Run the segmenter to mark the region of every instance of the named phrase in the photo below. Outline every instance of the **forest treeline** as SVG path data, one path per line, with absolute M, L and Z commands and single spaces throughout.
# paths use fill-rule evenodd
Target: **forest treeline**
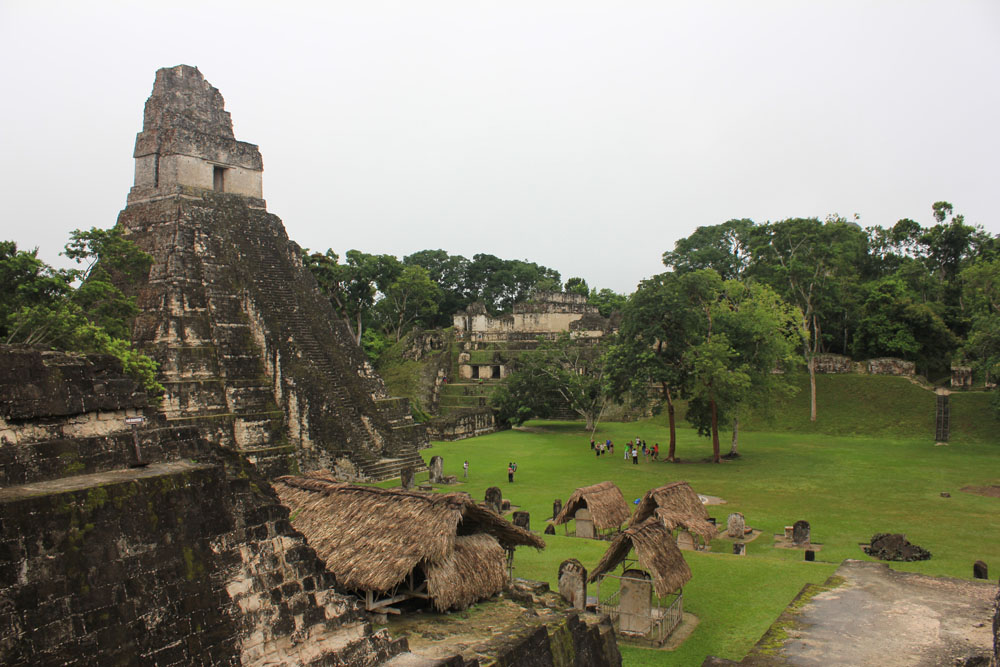
M 453 315 L 478 300 L 496 315 L 542 291 L 566 290 L 583 294 L 606 315 L 621 312 L 621 336 L 608 338 L 588 360 L 577 359 L 589 372 L 575 375 L 598 383 L 573 390 L 586 399 L 589 422 L 605 399 L 618 400 L 653 383 L 668 397 L 682 395 L 692 400 L 688 415 L 705 430 L 712 411 L 739 415 L 734 406 L 781 388 L 771 382 L 775 365 L 791 368 L 800 363 L 811 372 L 816 354 L 831 352 L 861 359 L 891 355 L 915 362 L 919 372 L 935 382 L 946 377 L 953 362 L 972 365 L 980 381 L 1000 374 L 1000 241 L 940 201 L 931 206 L 935 224 L 926 227 L 906 218 L 889 227 L 865 227 L 841 217 L 799 218 L 760 223 L 742 218 L 699 228 L 662 255 L 666 271 L 641 282 L 629 296 L 589 286 L 583 277 L 562 281 L 559 271 L 529 261 L 504 259 L 483 252 L 470 259 L 441 250 L 423 250 L 401 258 L 349 250 L 341 258 L 335 251 L 303 252 L 303 261 L 357 341 L 374 358 L 413 328 L 450 327 Z M 14 241 L 0 242 L 0 341 L 115 354 L 148 385 L 155 388 L 154 364 L 131 347 L 131 323 L 137 313 L 134 299 L 118 288 L 136 282 L 153 260 L 122 236 L 119 230 L 74 230 L 64 252 L 82 268 L 58 271 L 39 260 L 35 250 L 20 250 Z M 512 419 L 544 414 L 545 409 L 514 402 L 504 404 Z M 548 366 L 567 365 L 575 353 L 559 350 L 555 340 L 548 353 L 568 359 Z M 529 394 L 545 396 L 536 386 Z
M 501 416 L 514 423 L 554 413 L 557 405 L 568 405 L 594 426 L 609 400 L 643 399 L 656 386 L 669 413 L 671 437 L 668 458 L 674 458 L 673 402 L 678 398 L 688 399 L 687 418 L 701 433 L 712 436 L 715 460 L 719 460 L 719 423 L 731 424 L 736 454 L 740 410 L 749 406 L 765 410 L 775 392 L 792 391 L 787 373 L 803 366 L 810 377 L 810 419 L 818 419 L 815 373 L 815 355 L 832 352 L 860 359 L 888 356 L 909 360 L 932 381 L 945 380 L 953 363 L 972 365 L 981 382 L 1000 373 L 1000 241 L 977 226 L 967 224 L 947 201 L 933 204 L 934 225 L 926 228 L 907 218 L 890 227 L 865 227 L 841 217 L 797 218 L 760 224 L 745 218 L 698 228 L 662 256 L 667 271 L 642 281 L 623 306 L 619 335 L 607 337 L 582 359 L 568 352 L 566 338 L 544 344 L 519 360 L 519 368 L 492 399 Z

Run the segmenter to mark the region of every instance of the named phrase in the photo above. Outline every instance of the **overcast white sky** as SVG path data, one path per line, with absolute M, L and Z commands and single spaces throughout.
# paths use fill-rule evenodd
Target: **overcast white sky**
M 468 256 L 480 252 L 534 261 L 600 286 L 630 293 L 640 279 L 664 271 L 660 255 L 697 227 L 746 216 L 760 222 L 798 216 L 861 215 L 861 225 L 889 225 L 906 216 L 930 225 L 932 202 L 942 199 L 994 234 L 1000 232 L 1000 1 L 732 1 L 412 1 L 169 3 L 0 1 L 0 178 L 3 200 L 0 235 L 54 263 L 72 228 L 112 227 L 133 180 L 132 149 L 157 67 L 193 64 L 223 93 L 238 139 L 258 144 L 264 157 L 264 191 L 269 210 L 281 217 L 291 238 L 309 248 L 407 254 L 430 247 Z

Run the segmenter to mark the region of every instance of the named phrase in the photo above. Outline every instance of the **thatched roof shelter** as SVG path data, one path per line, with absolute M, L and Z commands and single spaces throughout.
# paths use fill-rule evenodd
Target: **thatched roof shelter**
M 510 523 L 490 510 L 479 506 L 465 493 L 439 494 L 361 486 L 338 482 L 314 472 L 307 477 L 279 477 L 273 485 L 282 501 L 292 512 L 295 527 L 303 533 L 343 588 L 381 594 L 391 593 L 401 585 L 412 584 L 415 570 L 426 578 L 426 594 L 439 610 L 466 605 L 502 590 L 507 584 L 506 550 L 522 545 L 543 549 L 545 544 L 539 537 Z
M 588 581 L 596 581 L 600 576 L 609 572 L 626 559 L 630 552 L 634 549 L 636 558 L 643 569 L 651 574 L 655 593 L 661 597 L 677 591 L 691 578 L 692 574 L 681 552 L 670 533 L 660 521 L 654 518 L 649 518 L 640 525 L 628 528 L 614 539 L 603 557 L 590 574 Z
M 606 530 L 617 529 L 630 518 L 629 508 L 619 488 L 611 480 L 576 489 L 567 501 L 563 508 L 553 521 L 556 525 L 565 523 L 573 519 L 578 509 L 585 508 L 589 510 L 595 527 L 600 530 Z
M 687 481 L 678 481 L 648 491 L 640 501 L 629 523 L 630 527 L 639 525 L 651 516 L 657 516 L 669 531 L 680 527 L 703 538 L 707 543 L 715 538 L 718 531 L 715 525 L 710 522 L 708 513 L 700 499 Z

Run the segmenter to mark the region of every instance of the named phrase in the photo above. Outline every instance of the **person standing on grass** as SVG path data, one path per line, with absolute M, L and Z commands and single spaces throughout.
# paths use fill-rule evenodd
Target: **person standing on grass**
M 507 471 L 508 473 L 508 480 L 511 484 L 514 480 L 514 472 L 513 463 L 509 462 Z
M 468 460 L 465 460 L 463 465 L 464 471 L 464 478 L 468 478 L 469 463 Z
M 658 443 L 654 443 L 653 452 L 653 461 L 658 460 L 659 452 L 659 447 Z
M 639 451 L 637 447 L 633 444 L 632 453 L 632 461 L 634 465 L 638 465 L 638 455 Z
M 591 450 L 594 450 L 595 448 L 595 441 L 592 437 L 590 441 L 590 446 Z

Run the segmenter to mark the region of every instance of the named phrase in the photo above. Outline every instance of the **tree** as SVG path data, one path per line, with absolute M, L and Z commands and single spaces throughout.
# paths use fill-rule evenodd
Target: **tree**
M 567 280 L 563 288 L 565 292 L 579 294 L 589 298 L 590 290 L 585 279 L 578 277 L 572 277 Z
M 651 383 L 659 386 L 661 398 L 667 406 L 670 438 L 666 460 L 674 462 L 676 450 L 676 432 L 674 399 L 684 397 L 689 390 L 691 369 L 685 359 L 685 354 L 699 332 L 697 316 L 680 277 L 674 273 L 663 273 L 641 282 L 622 310 L 622 321 L 618 341 L 609 354 L 609 383 L 613 396 L 620 399 L 626 394 L 645 396 Z
M 893 275 L 867 284 L 852 351 L 856 358 L 866 358 L 892 356 L 914 361 L 925 374 L 944 365 L 957 344 L 957 340 L 938 313 L 929 305 L 914 298 L 903 280 Z
M 559 404 L 567 406 L 586 420 L 586 428 L 593 431 L 606 406 L 605 369 L 602 358 L 604 347 L 598 343 L 576 337 L 564 331 L 556 339 L 549 341 L 540 340 L 536 348 L 519 356 L 515 370 L 504 382 L 490 400 L 502 419 L 518 424 L 531 417 L 548 417 Z
M 460 255 L 449 255 L 445 250 L 423 250 L 404 257 L 403 264 L 407 266 L 419 266 L 426 269 L 431 280 L 437 284 L 439 291 L 438 307 L 435 322 L 437 326 L 446 327 L 452 325 L 452 318 L 455 313 L 467 307 L 471 300 L 466 294 L 464 289 L 469 260 Z
M 674 250 L 663 253 L 663 264 L 680 274 L 707 268 L 716 270 L 724 280 L 741 278 L 749 267 L 752 257 L 750 245 L 751 233 L 754 227 L 754 221 L 747 219 L 733 219 L 719 225 L 698 227 L 693 234 L 676 242 Z
M 504 260 L 490 254 L 476 254 L 467 267 L 464 290 L 470 301 L 475 300 L 481 301 L 491 313 L 509 312 L 513 305 L 526 300 L 538 289 L 558 290 L 561 283 L 559 272 L 537 264 L 519 260 Z
M 0 241 L 0 283 L 3 287 L 0 291 L 0 340 L 5 340 L 10 336 L 13 316 L 24 308 L 30 308 L 43 305 L 51 305 L 63 299 L 71 290 L 71 284 L 75 276 L 75 272 L 58 271 L 49 266 L 37 257 L 37 248 L 30 251 L 18 250 L 15 241 Z
M 802 340 L 808 337 L 808 332 L 801 325 L 801 314 L 798 309 L 785 301 L 769 286 L 759 283 L 747 283 L 729 280 L 725 282 L 718 313 L 715 318 L 716 329 L 725 333 L 732 349 L 736 352 L 735 362 L 740 365 L 749 379 L 748 391 L 738 396 L 731 409 L 733 420 L 732 445 L 729 456 L 737 456 L 739 429 L 739 414 L 742 406 L 747 405 L 766 411 L 777 395 L 794 393 L 795 388 L 788 380 L 788 373 L 795 369 L 800 362 L 797 351 Z
M 995 380 L 1000 374 L 1000 259 L 981 261 L 963 270 L 961 274 L 964 296 L 973 314 L 971 327 L 967 339 L 961 349 L 962 355 L 984 379 Z M 994 397 L 994 403 L 998 416 L 1000 416 L 1000 393 Z
M 431 323 L 437 312 L 440 295 L 440 290 L 435 282 L 431 280 L 426 269 L 420 266 L 405 266 L 398 278 L 385 288 L 384 294 L 377 307 L 386 325 L 386 329 L 399 341 L 405 329 L 415 322 L 420 321 Z
M 616 311 L 621 312 L 629 299 L 626 295 L 617 293 L 608 288 L 603 288 L 599 290 L 593 288 L 590 293 L 588 300 L 588 304 L 597 307 L 601 316 L 605 317 L 609 317 Z
M 133 297 L 127 296 L 111 284 L 112 273 L 133 280 L 149 269 L 152 258 L 122 236 L 119 229 L 101 230 L 95 228 L 88 231 L 74 230 L 64 253 L 87 267 L 83 270 L 57 271 L 37 259 L 36 252 L 19 252 L 13 242 L 0 242 L 0 276 L 6 285 L 0 297 L 0 323 L 6 343 L 49 347 L 71 352 L 111 354 L 121 361 L 124 371 L 139 380 L 148 391 L 156 393 L 164 391 L 156 379 L 156 364 L 151 358 L 132 348 L 130 337 L 131 322 L 138 311 Z M 80 287 L 74 290 L 71 282 L 82 278 Z
M 360 346 L 366 323 L 374 319 L 373 311 L 379 291 L 384 291 L 402 274 L 403 266 L 393 255 L 372 255 L 356 250 L 348 250 L 346 254 L 346 264 L 340 264 L 338 255 L 329 248 L 325 253 L 311 253 L 307 250 L 303 251 L 304 265 L 312 272 L 318 283 L 321 291 L 330 301 L 334 309 L 341 317 L 356 343 Z
M 799 310 L 785 302 L 774 290 L 765 285 L 723 280 L 713 269 L 703 269 L 683 276 L 684 286 L 701 318 L 700 339 L 689 347 L 684 356 L 685 363 L 689 365 L 692 381 L 688 418 L 702 435 L 712 435 L 713 461 L 720 461 L 718 422 L 730 415 L 737 416 L 740 405 L 748 403 L 768 404 L 774 392 L 790 390 L 784 375 L 774 373 L 777 368 L 789 368 L 795 361 L 795 350 L 804 334 Z M 738 439 L 734 437 L 731 455 L 737 454 Z M 738 420 L 734 425 L 734 434 L 738 436 Z
M 867 250 L 867 237 L 858 225 L 832 215 L 825 223 L 815 218 L 803 219 L 790 219 L 757 227 L 752 240 L 753 261 L 751 275 L 771 285 L 788 301 L 798 306 L 802 314 L 803 327 L 810 332 L 810 337 L 802 340 L 802 352 L 808 368 L 810 381 L 810 419 L 815 422 L 817 415 L 816 402 L 815 357 L 821 350 L 825 320 L 840 309 L 838 297 L 843 285 L 851 282 Z

